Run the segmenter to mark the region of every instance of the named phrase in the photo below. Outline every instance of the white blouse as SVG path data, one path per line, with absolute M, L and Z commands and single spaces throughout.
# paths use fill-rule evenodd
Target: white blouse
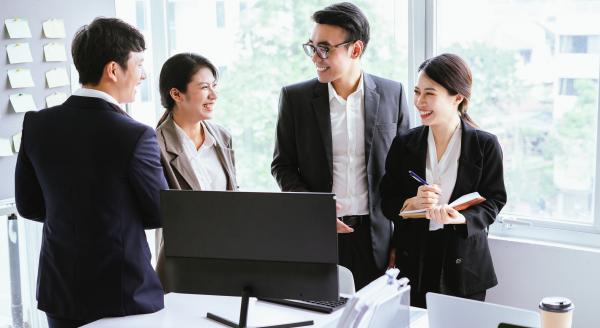
M 221 162 L 218 157 L 217 151 L 215 146 L 216 142 L 214 138 L 208 131 L 202 122 L 200 127 L 203 129 L 205 138 L 203 144 L 197 150 L 195 144 L 189 136 L 175 122 L 176 131 L 183 144 L 183 148 L 186 156 L 190 162 L 196 177 L 202 190 L 212 190 L 223 191 L 227 189 L 227 178 Z
M 448 203 L 454 188 L 457 179 L 458 163 L 460 157 L 462 136 L 461 131 L 461 124 L 459 123 L 452 135 L 447 147 L 439 161 L 437 159 L 437 152 L 431 127 L 429 128 L 428 135 L 428 155 L 426 159 L 426 181 L 430 184 L 435 184 L 439 186 L 442 192 L 439 198 L 438 205 L 444 204 Z M 444 225 L 430 221 L 429 226 L 430 231 L 442 229 Z

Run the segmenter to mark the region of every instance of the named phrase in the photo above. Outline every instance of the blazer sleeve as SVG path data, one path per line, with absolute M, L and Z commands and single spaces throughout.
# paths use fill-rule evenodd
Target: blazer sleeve
M 168 189 L 160 161 L 160 155 L 156 135 L 152 129 L 147 128 L 141 135 L 134 150 L 130 166 L 130 180 L 141 211 L 143 215 L 144 220 L 143 224 L 145 229 L 151 229 L 158 228 L 162 226 L 160 215 L 160 190 Z
M 43 193 L 37 176 L 26 149 L 25 145 L 29 140 L 29 122 L 31 117 L 31 113 L 26 113 L 24 120 L 22 138 L 17 160 L 15 172 L 15 197 L 17 209 L 20 215 L 25 218 L 41 222 L 45 221 L 45 205 Z
M 466 219 L 466 232 L 468 237 L 483 231 L 487 229 L 495 220 L 500 211 L 505 205 L 507 198 L 503 176 L 503 157 L 500 145 L 496 137 L 492 135 L 484 142 L 483 151 L 483 157 L 482 176 L 479 184 L 478 191 L 487 200 L 482 203 L 471 207 L 461 212 Z
M 410 121 L 409 108 L 407 102 L 406 94 L 403 84 L 400 88 L 399 105 L 399 109 L 397 125 L 397 136 L 401 135 L 409 130 L 410 126 Z
M 273 160 L 271 166 L 271 171 L 273 176 L 279 185 L 282 191 L 295 191 L 300 192 L 305 191 L 309 191 L 308 186 L 304 183 L 302 178 L 299 173 L 298 166 L 298 162 L 296 146 L 294 121 L 291 107 L 286 88 L 285 87 L 281 90 L 279 102 L 279 111 L 276 129 L 276 134 Z

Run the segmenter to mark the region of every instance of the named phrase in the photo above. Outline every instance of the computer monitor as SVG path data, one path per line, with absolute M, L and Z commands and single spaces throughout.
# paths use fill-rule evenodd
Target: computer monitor
M 429 322 L 429 327 L 433 328 L 442 327 L 463 327 L 498 328 L 501 324 L 516 327 L 528 327 L 532 328 L 541 326 L 538 312 L 506 306 L 439 294 L 429 292 L 426 295 L 426 299 Z
M 242 296 L 239 327 L 246 326 L 248 297 L 287 298 L 306 300 L 337 300 L 339 295 L 337 265 L 338 260 L 335 203 L 334 195 L 330 193 L 293 193 L 165 190 L 161 192 L 166 277 L 170 289 L 175 292 L 235 296 Z M 232 326 L 239 325 L 209 313 L 207 317 Z M 299 323 L 306 326 L 313 322 Z

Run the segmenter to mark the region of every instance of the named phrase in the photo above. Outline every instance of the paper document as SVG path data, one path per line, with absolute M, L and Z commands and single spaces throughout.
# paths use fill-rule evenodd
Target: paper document
M 43 31 L 46 38 L 65 38 L 66 36 L 65 32 L 64 21 L 61 19 L 50 19 L 43 22 Z
M 67 94 L 66 94 L 62 92 L 58 92 L 53 94 L 46 97 L 46 104 L 48 108 L 63 104 L 66 99 L 68 98 Z
M 17 43 L 13 44 L 6 45 L 6 49 L 10 65 L 11 64 L 21 63 L 34 62 L 31 54 L 30 48 L 28 43 Z
M 69 80 L 66 69 L 61 67 L 60 68 L 56 68 L 46 72 L 46 77 L 47 83 L 49 88 L 51 88 L 69 85 Z
M 9 95 L 10 102 L 15 112 L 19 113 L 23 112 L 32 111 L 36 111 L 37 109 L 33 98 L 31 94 L 21 93 L 17 94 Z
M 22 134 L 20 131 L 19 133 L 15 135 L 12 137 L 13 145 L 13 149 L 14 153 L 18 153 L 20 148 L 21 142 Z
M 12 88 L 19 88 L 34 87 L 34 84 L 30 69 L 20 68 L 8 70 L 8 77 Z
M 448 205 L 458 211 L 466 209 L 472 206 L 480 203 L 486 200 L 485 198 L 481 196 L 478 192 L 474 192 L 462 196 L 458 198 L 449 204 Z M 425 218 L 426 209 L 421 209 L 417 210 L 403 211 L 398 214 L 404 218 Z
M 14 155 L 11 141 L 7 139 L 0 139 L 0 156 L 10 156 Z
M 49 43 L 44 46 L 44 56 L 46 61 L 49 62 L 63 62 L 67 60 L 64 44 L 60 43 Z
M 9 38 L 13 39 L 16 38 L 31 38 L 31 32 L 29 28 L 28 21 L 24 19 L 18 18 L 13 18 L 11 19 L 5 19 L 5 25 L 9 35 Z

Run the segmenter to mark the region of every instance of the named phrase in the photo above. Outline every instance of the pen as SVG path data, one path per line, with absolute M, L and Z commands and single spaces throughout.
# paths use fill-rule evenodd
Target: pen
M 427 181 L 426 180 L 422 178 L 411 170 L 409 170 L 408 173 L 411 177 L 422 184 L 427 185 L 428 185 Z

